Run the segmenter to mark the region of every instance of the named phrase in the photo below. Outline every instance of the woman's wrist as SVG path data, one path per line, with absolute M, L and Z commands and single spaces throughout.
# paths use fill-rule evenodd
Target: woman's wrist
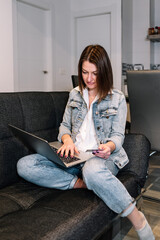
M 111 154 L 115 149 L 116 147 L 114 143 L 115 142 L 110 141 L 106 143 L 107 147 L 111 148 L 110 149 Z
M 62 141 L 64 144 L 69 141 L 72 142 L 73 142 L 70 136 L 71 135 L 66 134 L 62 136 Z

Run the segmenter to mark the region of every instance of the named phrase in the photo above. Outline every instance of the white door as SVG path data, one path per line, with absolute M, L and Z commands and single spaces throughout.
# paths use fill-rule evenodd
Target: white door
M 113 4 L 107 6 L 103 8 L 91 8 L 84 11 L 73 11 L 72 32 L 72 70 L 72 74 L 77 74 L 77 65 L 80 55 L 82 51 L 87 45 L 92 44 L 99 44 L 103 46 L 107 51 L 111 61 L 113 71 L 114 87 L 121 89 L 121 1 L 113 1 Z
M 49 19 L 48 14 L 50 14 L 49 11 L 33 5 L 19 1 L 17 1 L 17 73 L 18 71 L 17 78 L 18 78 L 17 85 L 17 89 L 20 91 L 34 91 L 32 90 L 39 91 L 49 90 L 53 87 L 51 85 L 52 74 L 50 66 L 52 61 L 51 55 L 48 54 L 51 52 L 51 47 L 49 43 L 49 39 L 51 35 L 51 28 L 48 27 L 49 22 L 48 21 Z
M 111 26 L 110 21 L 111 21 L 110 17 L 110 13 L 105 13 L 107 14 L 103 14 L 92 16 L 86 16 L 78 18 L 77 17 L 76 26 L 76 40 L 77 38 L 76 45 L 76 56 L 77 62 L 79 58 L 81 53 L 86 46 L 90 44 L 97 44 L 101 45 L 105 48 L 108 53 L 109 57 L 111 52 L 110 41 L 111 30 L 110 28 Z

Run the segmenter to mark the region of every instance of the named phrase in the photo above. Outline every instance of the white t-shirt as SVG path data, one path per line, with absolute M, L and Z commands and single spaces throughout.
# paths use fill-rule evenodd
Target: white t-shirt
M 94 102 L 98 99 L 97 95 L 94 100 L 90 106 L 90 109 L 89 106 L 89 100 L 88 91 L 89 90 L 85 89 L 83 91 L 83 97 L 86 103 L 88 108 L 88 112 L 83 122 L 78 134 L 77 133 L 75 144 L 78 149 L 84 152 L 89 149 L 93 149 L 98 148 L 98 146 L 96 138 L 96 134 L 93 120 L 92 115 L 92 106 Z

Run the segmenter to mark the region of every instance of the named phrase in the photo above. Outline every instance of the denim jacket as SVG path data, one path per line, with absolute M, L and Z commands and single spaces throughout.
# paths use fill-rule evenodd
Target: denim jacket
M 123 168 L 129 161 L 126 153 L 122 146 L 124 139 L 124 133 L 125 129 L 126 117 L 127 110 L 125 98 L 122 92 L 118 90 L 113 89 L 111 94 L 108 94 L 99 104 L 97 100 L 93 104 L 93 119 L 96 133 L 97 141 L 98 145 L 110 141 L 114 142 L 116 147 L 114 151 L 110 156 L 110 157 L 119 168 Z M 79 87 L 75 87 L 70 93 L 69 97 L 64 114 L 62 123 L 61 124 L 59 130 L 58 140 L 61 141 L 62 136 L 65 134 L 69 134 L 74 142 L 75 142 L 77 134 L 79 130 L 88 111 L 86 102 L 84 101 L 83 97 L 80 92 Z

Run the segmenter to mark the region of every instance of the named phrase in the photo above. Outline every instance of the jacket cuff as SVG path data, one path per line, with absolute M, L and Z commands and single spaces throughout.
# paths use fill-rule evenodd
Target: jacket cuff
M 112 136 L 111 138 L 107 138 L 107 139 L 106 143 L 110 141 L 112 141 L 115 145 L 115 150 L 112 152 L 116 152 L 119 151 L 122 146 L 124 138 L 123 139 L 122 141 L 122 137 Z
M 61 142 L 62 142 L 62 136 L 66 134 L 70 135 L 71 137 L 71 133 L 70 130 L 66 128 L 65 127 L 65 130 L 63 126 L 63 131 L 60 130 L 58 136 L 58 141 Z

